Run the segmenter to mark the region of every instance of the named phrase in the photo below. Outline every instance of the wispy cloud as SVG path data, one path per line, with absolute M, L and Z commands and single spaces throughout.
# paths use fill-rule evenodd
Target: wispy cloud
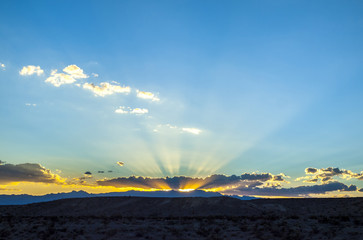
M 196 135 L 198 135 L 203 132 L 201 131 L 203 130 L 196 128 L 182 127 L 174 126 L 176 125 L 166 124 L 160 124 L 156 126 L 157 127 L 152 130 L 155 132 L 166 132 L 183 133 L 188 133 Z
M 138 115 L 147 114 L 149 112 L 148 109 L 142 108 L 135 108 L 133 109 L 129 107 L 120 106 L 119 108 L 115 110 L 115 113 L 122 114 L 134 114 Z
M 202 131 L 200 129 L 194 128 L 182 128 L 183 133 L 184 132 L 187 132 L 192 134 L 199 135 Z
M 160 100 L 155 94 L 151 92 L 148 92 L 137 90 L 136 89 L 137 93 L 137 97 L 140 98 L 149 100 L 154 101 L 160 101 Z
M 25 103 L 26 106 L 32 107 L 36 107 L 38 105 L 34 103 Z
M 45 71 L 41 69 L 40 66 L 28 65 L 29 66 L 24 66 L 19 72 L 20 75 L 25 76 L 29 76 L 35 74 L 39 76 L 43 74 L 44 72 Z
M 111 95 L 117 93 L 122 93 L 126 94 L 130 93 L 131 89 L 130 87 L 123 87 L 118 85 L 114 85 L 107 82 L 101 82 L 99 86 L 95 85 L 92 83 L 87 83 L 83 84 L 83 88 L 86 89 L 90 90 L 96 95 L 94 96 L 99 96 L 103 97 L 107 95 Z

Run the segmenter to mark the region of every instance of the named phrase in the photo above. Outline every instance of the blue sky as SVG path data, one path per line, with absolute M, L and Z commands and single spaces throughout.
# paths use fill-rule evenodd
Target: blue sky
M 37 163 L 67 179 L 78 178 L 86 171 L 113 171 L 105 175 L 95 173 L 90 182 L 106 178 L 128 177 L 132 175 L 159 178 L 170 176 L 206 177 L 213 174 L 238 175 L 248 172 L 277 174 L 283 173 L 291 177 L 289 181 L 292 187 L 304 184 L 293 180 L 305 175 L 304 168 L 313 167 L 319 169 L 334 167 L 360 173 L 363 169 L 363 126 L 361 122 L 363 115 L 363 46 L 363 2 L 357 1 L 109 1 L 2 1 L 0 11 L 0 62 L 5 66 L 0 68 L 0 159 L 8 164 Z M 74 64 L 85 76 L 76 78 L 74 82 L 57 86 L 46 80 Z M 129 92 L 98 95 L 91 86 L 104 86 L 100 83 L 131 88 Z M 29 75 L 19 74 L 24 66 L 38 66 L 42 73 Z M 356 177 L 348 181 L 339 177 L 333 180 L 363 187 L 362 182 Z M 154 94 L 155 99 L 138 97 L 138 89 L 141 93 Z M 125 163 L 122 167 L 117 165 L 118 160 Z

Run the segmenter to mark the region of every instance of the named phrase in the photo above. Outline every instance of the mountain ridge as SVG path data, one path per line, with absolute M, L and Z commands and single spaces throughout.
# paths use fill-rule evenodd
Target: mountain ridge
M 124 192 L 114 192 L 94 194 L 95 193 L 90 193 L 80 190 L 81 191 L 64 192 L 58 193 L 54 193 L 43 195 L 37 196 L 25 194 L 15 195 L 17 194 L 5 195 L 0 195 L 0 205 L 22 205 L 34 203 L 46 202 L 58 200 L 62 199 L 79 198 L 107 197 L 124 197 L 128 196 L 137 197 L 149 197 L 164 198 L 197 197 L 219 197 L 224 195 L 217 192 L 206 192 L 202 190 L 196 190 L 188 192 L 182 192 L 173 190 L 169 191 L 137 191 L 133 190 Z M 237 196 L 235 197 L 244 200 L 248 200 Z

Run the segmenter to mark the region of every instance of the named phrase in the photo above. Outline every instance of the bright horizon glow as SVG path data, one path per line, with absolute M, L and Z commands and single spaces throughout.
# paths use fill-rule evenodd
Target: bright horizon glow
M 178 189 L 179 192 L 190 192 L 195 191 L 195 189 Z

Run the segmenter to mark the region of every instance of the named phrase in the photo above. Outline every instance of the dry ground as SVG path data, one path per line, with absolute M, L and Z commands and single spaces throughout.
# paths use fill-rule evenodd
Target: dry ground
M 237 201 L 226 198 L 217 198 L 161 199 L 139 198 L 101 198 L 97 199 L 71 199 L 21 206 L 0 207 L 0 239 L 96 239 L 249 239 L 359 239 L 363 239 L 363 199 L 296 199 Z M 237 214 L 231 213 L 231 207 L 242 210 Z M 184 208 L 189 209 L 188 214 L 179 214 Z M 200 212 L 196 207 L 200 204 L 205 205 Z M 94 215 L 91 213 L 102 213 L 105 207 L 108 211 L 101 214 Z M 150 202 L 154 204 L 153 210 L 145 208 L 151 206 Z M 208 210 L 212 213 L 218 212 L 218 215 L 208 215 Z M 138 216 L 131 216 L 133 208 Z M 172 207 L 179 206 L 177 211 Z M 222 215 L 221 209 L 227 213 Z M 142 212 L 146 216 L 139 216 Z M 154 216 L 157 212 L 161 216 Z M 220 210 L 213 211 L 214 207 Z M 93 210 L 97 205 L 99 209 Z M 144 208 L 143 212 L 138 211 Z

